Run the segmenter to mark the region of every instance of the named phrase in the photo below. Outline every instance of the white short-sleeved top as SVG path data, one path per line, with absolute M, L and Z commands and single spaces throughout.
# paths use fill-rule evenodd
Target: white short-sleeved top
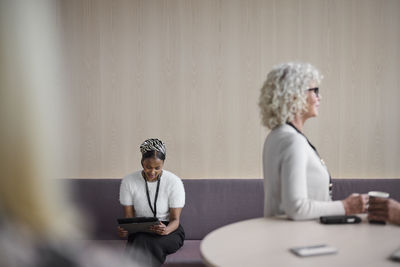
M 157 186 L 157 181 L 153 182 L 146 182 L 145 180 L 142 175 L 142 171 L 138 171 L 124 177 L 121 182 L 119 199 L 122 206 L 133 206 L 136 217 L 152 217 L 154 216 L 149 205 L 146 192 L 146 187 L 145 182 L 148 186 L 150 199 L 153 210 Z M 163 170 L 160 180 L 160 184 L 157 202 L 157 218 L 162 221 L 169 221 L 169 208 L 183 208 L 185 204 L 185 193 L 183 183 L 179 177 L 169 171 Z
M 287 214 L 290 218 L 298 220 L 305 219 L 311 219 L 326 215 L 341 215 L 345 214 L 345 210 L 341 201 L 332 201 L 329 195 L 329 174 L 326 167 L 321 161 L 319 157 L 309 144 L 306 138 L 292 127 L 286 124 L 273 129 L 266 139 L 263 151 L 263 166 L 265 198 L 264 209 L 264 216 L 270 216 L 282 214 Z

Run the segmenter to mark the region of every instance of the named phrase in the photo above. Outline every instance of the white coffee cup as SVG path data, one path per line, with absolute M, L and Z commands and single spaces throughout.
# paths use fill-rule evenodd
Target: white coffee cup
M 389 198 L 389 193 L 378 191 L 372 191 L 368 192 L 369 199 L 370 198 Z

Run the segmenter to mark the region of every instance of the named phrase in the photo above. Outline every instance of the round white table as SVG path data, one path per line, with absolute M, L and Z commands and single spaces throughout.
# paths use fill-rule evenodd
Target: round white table
M 400 263 L 389 260 L 390 254 L 400 247 L 400 226 L 388 224 L 384 225 L 368 224 L 365 216 L 361 216 L 363 221 L 359 224 L 326 225 L 320 224 L 317 220 L 307 221 L 293 221 L 283 218 L 258 218 L 235 223 L 220 228 L 210 233 L 203 239 L 200 249 L 204 263 L 209 266 L 243 266 L 247 267 L 260 266 L 315 266 L 326 267 L 333 266 L 337 267 L 349 266 L 353 267 L 360 266 L 364 267 L 369 266 L 381 267 L 386 266 L 395 266 L 400 267 Z M 338 248 L 338 254 L 303 257 L 299 257 L 291 253 L 289 249 L 293 247 L 317 245 L 326 244 Z

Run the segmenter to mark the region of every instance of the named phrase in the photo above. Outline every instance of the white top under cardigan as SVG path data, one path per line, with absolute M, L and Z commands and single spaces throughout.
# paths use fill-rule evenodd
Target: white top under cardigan
M 321 216 L 334 215 L 344 215 L 345 211 L 341 201 L 332 201 L 329 195 L 329 174 L 327 170 L 316 153 L 311 147 L 304 136 L 296 131 L 292 126 L 284 124 L 273 129 L 266 139 L 263 151 L 263 166 L 265 198 L 264 209 L 264 217 L 285 214 L 290 218 L 296 220 L 314 219 Z
M 158 197 L 157 202 L 157 218 L 162 221 L 169 221 L 169 208 L 183 208 L 185 204 L 185 193 L 183 183 L 179 177 L 169 171 L 163 170 L 161 177 Z M 133 206 L 136 217 L 152 217 L 154 216 L 149 205 L 146 192 L 146 182 L 142 176 L 142 171 L 138 171 L 124 177 L 121 183 L 120 190 L 120 204 L 126 206 Z M 154 202 L 157 186 L 157 181 L 153 182 L 147 182 L 149 190 L 149 194 L 152 207 L 154 210 Z

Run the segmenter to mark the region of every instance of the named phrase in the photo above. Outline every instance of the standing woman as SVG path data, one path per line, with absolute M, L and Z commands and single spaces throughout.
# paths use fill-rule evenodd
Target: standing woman
M 123 207 L 125 218 L 140 217 L 157 217 L 162 223 L 150 228 L 151 233 L 140 232 L 128 235 L 127 231 L 118 226 L 118 232 L 120 237 L 128 237 L 127 251 L 136 257 L 140 256 L 137 260 L 146 262 L 142 263 L 147 266 L 160 266 L 165 260 L 167 255 L 175 252 L 183 245 L 185 234 L 180 222 L 180 215 L 185 203 L 185 193 L 183 184 L 180 178 L 174 174 L 163 169 L 166 153 L 165 145 L 160 139 L 147 139 L 141 144 L 140 149 L 142 156 L 141 162 L 143 169 L 128 175 L 123 178 L 120 188 L 120 202 Z
M 318 87 L 322 78 L 318 70 L 310 64 L 300 63 L 286 63 L 276 67 L 269 73 L 261 91 L 259 102 L 263 124 L 271 130 L 265 142 L 263 152 L 263 167 L 265 196 L 264 211 L 264 216 L 271 216 L 285 214 L 291 219 L 296 220 L 312 219 L 329 215 L 347 215 L 366 212 L 367 195 L 353 194 L 341 201 L 332 201 L 330 191 L 330 176 L 326 167 L 315 148 L 303 133 L 303 126 L 307 120 L 317 116 L 321 98 Z

